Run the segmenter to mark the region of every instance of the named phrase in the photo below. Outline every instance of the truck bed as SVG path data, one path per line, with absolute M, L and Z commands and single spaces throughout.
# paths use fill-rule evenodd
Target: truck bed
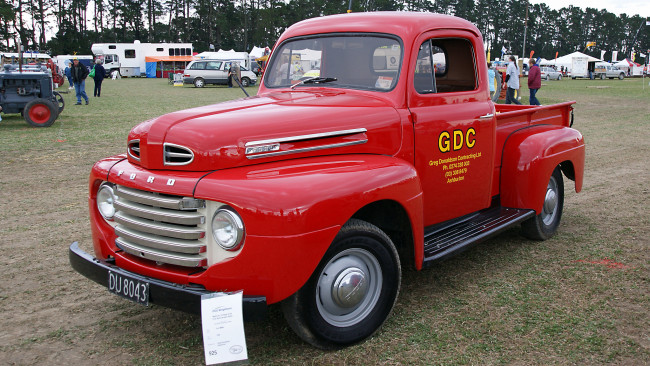
M 561 126 L 570 127 L 572 123 L 572 114 L 574 101 L 570 101 L 551 105 L 541 106 L 502 104 L 495 104 L 496 114 L 496 147 L 503 147 L 506 139 L 513 132 L 522 128 L 537 124 L 547 124 Z M 501 159 L 501 149 L 497 148 L 495 159 L 498 166 Z

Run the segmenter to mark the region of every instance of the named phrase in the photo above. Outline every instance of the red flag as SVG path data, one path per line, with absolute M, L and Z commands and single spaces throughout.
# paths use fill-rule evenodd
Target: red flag
M 556 52 L 555 59 L 557 59 L 558 55 L 559 52 Z
M 530 54 L 529 58 L 532 58 L 535 51 L 534 50 L 530 52 Z

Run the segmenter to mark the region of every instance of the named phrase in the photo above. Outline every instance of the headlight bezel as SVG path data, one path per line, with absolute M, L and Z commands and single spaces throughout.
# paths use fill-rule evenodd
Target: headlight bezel
M 213 241 L 221 248 L 228 251 L 236 251 L 240 249 L 244 241 L 245 235 L 245 227 L 242 219 L 235 210 L 228 206 L 223 206 L 216 210 L 212 217 L 210 229 L 211 231 Z M 235 236 L 230 233 L 226 232 L 219 235 L 216 230 L 229 230 L 224 226 L 218 224 L 225 222 L 235 230 Z M 224 234 L 227 237 L 231 237 L 224 240 Z M 216 221 L 218 218 L 219 222 Z

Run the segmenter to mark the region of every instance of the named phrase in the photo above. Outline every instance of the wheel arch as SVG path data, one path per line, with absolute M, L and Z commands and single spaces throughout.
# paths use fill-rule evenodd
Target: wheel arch
M 548 125 L 540 125 L 533 128 L 525 129 L 515 133 L 509 137 L 505 144 L 501 169 L 500 186 L 500 192 L 501 204 L 505 207 L 532 209 L 539 215 L 542 208 L 545 190 L 550 176 L 558 165 L 566 177 L 574 181 L 576 192 L 580 192 L 582 187 L 585 153 L 584 141 L 582 135 L 576 130 L 571 128 Z
M 359 219 L 378 227 L 389 237 L 397 249 L 402 265 L 405 269 L 410 265 L 415 265 L 414 239 L 413 225 L 406 209 L 398 202 L 391 200 L 383 200 L 370 203 L 363 207 L 352 216 L 351 219 Z

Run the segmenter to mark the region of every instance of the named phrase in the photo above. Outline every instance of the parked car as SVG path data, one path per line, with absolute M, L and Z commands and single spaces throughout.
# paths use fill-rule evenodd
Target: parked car
M 213 84 L 226 85 L 228 82 L 228 71 L 232 62 L 228 60 L 196 60 L 198 61 L 193 61 L 185 68 L 183 75 L 183 80 L 185 84 L 192 84 L 196 87 L 201 88 L 208 84 Z M 241 70 L 241 82 L 242 86 L 246 87 L 250 85 L 254 85 L 257 81 L 257 75 L 243 66 L 240 66 Z
M 562 78 L 562 73 L 550 67 L 542 67 L 540 68 L 541 74 L 541 78 L 547 80 L 552 80 L 550 79 L 557 80 L 561 80 Z
M 623 80 L 625 76 L 625 72 L 612 65 L 606 65 L 604 66 L 600 66 L 595 68 L 595 78 L 600 78 L 602 81 L 606 78 L 612 79 L 614 78 L 618 78 L 621 80 Z

